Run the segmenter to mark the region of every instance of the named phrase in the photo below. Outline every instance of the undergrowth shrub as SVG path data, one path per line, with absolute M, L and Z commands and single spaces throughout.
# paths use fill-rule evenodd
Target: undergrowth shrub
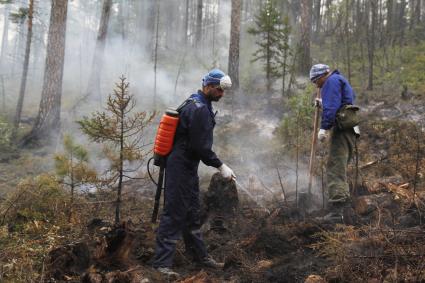
M 68 204 L 66 194 L 54 176 L 48 174 L 44 174 L 33 178 L 29 178 L 25 179 L 19 183 L 15 191 L 9 194 L 0 204 L 0 278 L 0 282 L 44 282 L 43 274 L 44 270 L 44 261 L 49 251 L 55 246 L 64 241 L 70 241 L 72 238 L 72 234 L 67 224 L 66 211 Z

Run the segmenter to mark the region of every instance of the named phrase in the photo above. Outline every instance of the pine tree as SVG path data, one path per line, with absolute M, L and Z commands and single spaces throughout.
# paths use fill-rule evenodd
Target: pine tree
M 144 146 L 140 145 L 145 127 L 153 120 L 155 113 L 149 115 L 145 112 L 138 112 L 130 115 L 135 106 L 135 101 L 133 97 L 129 92 L 129 83 L 127 83 L 125 77 L 121 77 L 114 90 L 113 94 L 108 97 L 106 112 L 96 112 L 91 119 L 86 117 L 78 122 L 83 132 L 93 141 L 99 143 L 105 143 L 104 152 L 110 163 L 109 175 L 105 177 L 104 183 L 111 187 L 117 185 L 116 189 L 117 193 L 115 212 L 115 223 L 120 223 L 120 211 L 122 191 L 124 178 L 131 180 L 130 173 L 137 170 L 129 168 L 124 168 L 124 162 L 133 162 L 142 161 L 145 155 Z
M 0 4 L 5 4 L 4 10 L 3 29 L 2 39 L 1 43 L 0 60 L 0 69 L 3 70 L 3 66 L 6 55 L 6 51 L 8 47 L 8 42 L 9 22 L 9 18 L 10 6 L 9 4 L 13 2 L 10 0 L 0 0 Z
M 64 66 L 65 48 L 66 21 L 67 15 L 68 0 L 52 0 L 47 47 L 47 51 L 42 92 L 38 115 L 35 123 L 30 133 L 24 137 L 20 143 L 23 146 L 43 140 L 47 140 L 59 131 L 60 127 L 60 117 L 62 90 L 63 70 Z
M 73 214 L 75 188 L 86 183 L 95 183 L 97 180 L 97 175 L 95 170 L 88 165 L 88 153 L 86 149 L 80 145 L 76 144 L 70 135 L 65 135 L 63 140 L 64 152 L 60 154 L 56 154 L 54 158 L 55 162 L 55 167 L 56 173 L 59 177 L 64 185 L 69 186 L 71 190 L 70 207 L 68 214 L 68 220 L 71 221 Z
M 283 28 L 281 16 L 273 1 L 267 0 L 261 9 L 259 13 L 255 18 L 255 25 L 257 26 L 248 29 L 248 33 L 257 36 L 258 40 L 255 42 L 258 46 L 258 50 L 255 51 L 253 55 L 254 57 L 253 62 L 260 60 L 264 63 L 264 69 L 266 73 L 266 78 L 267 82 L 266 85 L 267 93 L 270 95 L 272 91 L 272 85 L 275 79 L 279 77 L 281 73 L 280 70 L 280 52 Z
M 26 43 L 25 50 L 24 61 L 23 65 L 21 81 L 18 101 L 15 114 L 14 123 L 14 131 L 13 135 L 14 139 L 15 139 L 19 126 L 20 122 L 24 99 L 25 95 L 27 78 L 28 72 L 29 61 L 31 49 L 32 34 L 33 24 L 34 4 L 34 0 L 29 0 L 29 7 L 27 12 L 28 16 L 28 26 Z
M 239 64 L 240 42 L 240 35 L 241 13 L 241 8 L 242 0 L 232 0 L 231 25 L 229 52 L 228 69 L 228 73 L 232 80 L 233 84 L 233 89 L 238 91 L 239 87 Z
M 101 72 L 103 67 L 104 51 L 106 43 L 106 39 L 107 35 L 110 16 L 112 4 L 112 0 L 104 0 L 102 8 L 101 18 L 100 21 L 95 49 L 94 53 L 90 78 L 87 88 L 86 97 L 97 95 L 100 104 L 101 102 L 100 90 Z

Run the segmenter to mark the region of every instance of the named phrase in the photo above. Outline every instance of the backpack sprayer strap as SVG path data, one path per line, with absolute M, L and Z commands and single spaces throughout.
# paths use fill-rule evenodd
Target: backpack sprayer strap
M 181 105 L 176 108 L 176 111 L 179 113 L 181 113 L 182 109 L 189 104 L 193 102 L 196 102 L 197 100 L 193 98 L 189 98 L 185 100 Z

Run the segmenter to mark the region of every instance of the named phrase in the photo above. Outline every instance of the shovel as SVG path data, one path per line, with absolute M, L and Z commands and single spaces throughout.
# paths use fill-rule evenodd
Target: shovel
M 315 103 L 315 109 L 314 120 L 312 137 L 311 148 L 309 164 L 309 177 L 308 190 L 308 194 L 311 195 L 311 193 L 313 178 L 314 163 L 316 150 L 317 138 L 317 133 L 319 121 L 319 117 L 320 107 L 319 105 Z M 316 98 L 320 98 L 320 90 L 318 87 L 316 94 Z

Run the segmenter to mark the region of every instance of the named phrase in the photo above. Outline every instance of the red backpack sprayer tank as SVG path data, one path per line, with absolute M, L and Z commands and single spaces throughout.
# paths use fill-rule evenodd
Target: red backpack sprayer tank
M 152 181 L 157 187 L 155 197 L 154 207 L 151 220 L 152 223 L 156 223 L 158 215 L 159 207 L 159 202 L 161 197 L 161 193 L 163 189 L 165 169 L 166 165 L 166 160 L 172 149 L 174 144 L 174 140 L 176 132 L 179 122 L 179 114 L 183 107 L 196 100 L 189 98 L 180 105 L 176 110 L 172 109 L 167 109 L 165 113 L 162 117 L 158 128 L 154 144 L 154 157 L 148 161 L 147 168 L 148 173 Z M 158 180 L 159 181 L 155 182 L 149 171 L 149 164 L 152 159 L 154 160 L 154 165 L 160 168 Z
M 166 157 L 171 151 L 173 146 L 174 140 L 175 135 L 179 120 L 179 113 L 175 110 L 167 109 L 165 114 L 162 117 L 158 129 L 155 140 L 154 147 L 154 165 L 160 168 L 158 181 L 156 182 L 157 187 L 155 197 L 154 208 L 151 221 L 154 223 L 156 222 L 159 208 L 159 203 L 163 187 L 164 179 L 164 174 L 166 162 Z M 148 173 L 149 171 L 149 161 L 148 163 Z

